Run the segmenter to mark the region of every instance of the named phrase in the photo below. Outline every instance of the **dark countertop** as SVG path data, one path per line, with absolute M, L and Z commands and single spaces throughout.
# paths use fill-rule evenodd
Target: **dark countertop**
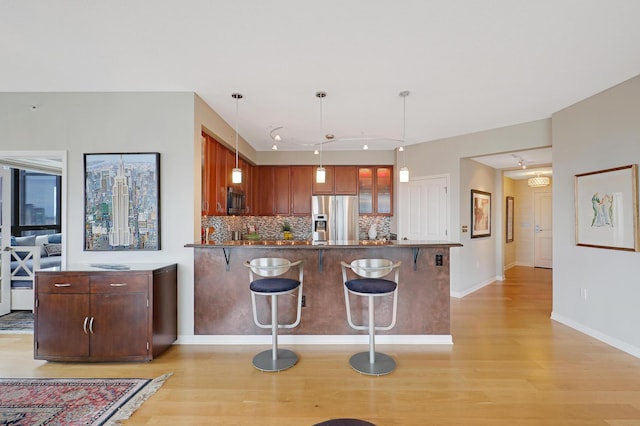
M 293 247 L 303 249 L 320 249 L 343 248 L 360 248 L 375 247 L 404 248 L 439 247 L 462 247 L 462 244 L 450 241 L 436 240 L 400 240 L 396 241 L 374 240 L 351 240 L 331 241 L 321 244 L 315 244 L 307 240 L 239 240 L 237 241 L 227 241 L 220 243 L 213 243 L 206 244 L 196 243 L 186 244 L 185 247 L 202 248 L 230 248 L 234 247 L 253 248 L 281 248 Z

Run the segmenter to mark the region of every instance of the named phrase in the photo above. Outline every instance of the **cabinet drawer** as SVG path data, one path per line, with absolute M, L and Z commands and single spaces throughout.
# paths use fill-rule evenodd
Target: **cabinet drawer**
M 39 293 L 85 293 L 89 292 L 89 277 L 84 275 L 59 274 L 53 275 L 41 275 L 36 272 L 36 291 Z
M 119 274 L 108 274 L 101 276 L 91 276 L 91 293 L 103 293 L 126 292 L 146 292 L 148 289 L 148 275 L 136 274 L 129 275 Z

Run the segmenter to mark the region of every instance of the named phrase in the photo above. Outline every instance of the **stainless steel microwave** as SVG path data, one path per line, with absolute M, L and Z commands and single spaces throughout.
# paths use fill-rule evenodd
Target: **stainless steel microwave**
M 236 188 L 228 187 L 227 196 L 227 215 L 241 215 L 246 213 L 246 201 L 244 192 Z

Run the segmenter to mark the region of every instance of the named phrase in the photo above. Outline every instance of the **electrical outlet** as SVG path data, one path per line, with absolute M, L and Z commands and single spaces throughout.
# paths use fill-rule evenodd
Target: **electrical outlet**
M 304 307 L 306 306 L 306 297 L 307 296 L 303 295 L 301 301 L 301 306 Z
M 443 255 L 441 254 L 436 254 L 435 258 L 435 262 L 436 266 L 442 266 L 443 264 Z
M 587 300 L 587 289 L 585 288 L 581 288 L 580 290 L 581 298 L 584 298 L 582 299 Z

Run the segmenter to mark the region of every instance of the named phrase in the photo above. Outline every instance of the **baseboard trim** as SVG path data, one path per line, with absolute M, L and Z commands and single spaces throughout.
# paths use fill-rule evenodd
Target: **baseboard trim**
M 271 335 L 180 335 L 174 344 L 207 345 L 271 345 Z M 299 344 L 304 345 L 331 345 L 368 344 L 368 335 L 278 335 L 278 343 L 293 345 Z M 451 335 L 376 335 L 376 344 L 415 345 L 453 345 L 453 340 Z
M 461 292 L 456 292 L 452 291 L 450 292 L 450 296 L 456 298 L 462 298 L 476 291 L 480 290 L 480 289 L 497 281 L 502 281 L 497 277 L 495 277 L 480 283 L 469 289 Z
M 551 319 L 596 339 L 627 353 L 637 358 L 640 358 L 640 348 L 631 345 L 593 329 L 563 316 L 552 312 Z

